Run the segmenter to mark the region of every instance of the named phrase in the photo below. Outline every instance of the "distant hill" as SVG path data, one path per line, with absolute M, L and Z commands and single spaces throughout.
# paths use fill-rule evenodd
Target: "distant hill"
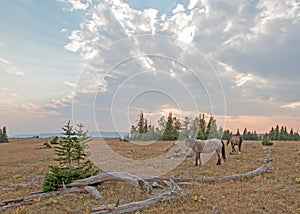
M 129 134 L 126 132 L 89 132 L 89 135 L 93 137 L 113 138 L 122 138 L 125 136 L 123 135 Z M 40 138 L 47 138 L 57 136 L 62 136 L 62 134 L 60 133 L 41 133 L 37 134 L 27 134 L 11 135 L 7 136 L 10 138 L 31 138 L 36 137 L 38 136 Z

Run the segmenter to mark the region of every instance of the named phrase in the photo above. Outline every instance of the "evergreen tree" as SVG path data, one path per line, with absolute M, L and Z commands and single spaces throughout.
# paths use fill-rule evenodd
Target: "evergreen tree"
M 144 124 L 143 133 L 141 134 L 144 134 L 148 132 L 148 122 L 145 118 L 144 120 Z
M 279 129 L 279 125 L 277 125 L 275 129 L 274 134 L 275 139 L 273 140 L 279 140 L 279 132 L 280 134 Z
M 77 140 L 73 142 L 75 143 L 74 146 L 75 151 L 73 152 L 75 153 L 73 159 L 73 160 L 77 161 L 77 165 L 79 166 L 80 164 L 80 160 L 84 160 L 86 156 L 84 149 L 86 149 L 87 145 L 88 141 L 89 142 L 91 137 L 88 134 L 88 130 L 86 131 L 83 130 L 84 126 L 80 123 L 78 124 L 77 125 L 78 129 L 75 129 L 75 134 L 77 138 Z
M 161 137 L 166 127 L 167 120 L 166 122 L 165 116 L 162 116 L 158 121 L 158 125 L 159 127 L 157 129 L 158 136 Z
M 253 135 L 253 140 L 257 141 L 258 140 L 259 140 L 256 130 L 254 130 Z
M 191 123 L 191 119 L 190 118 L 186 116 L 184 119 L 183 123 L 182 132 L 184 136 L 189 136 L 190 134 Z
M 204 117 L 204 113 L 201 118 L 201 116 L 198 117 L 200 118 L 199 121 L 199 126 L 198 130 L 197 139 L 203 140 L 207 139 L 207 135 L 208 136 L 206 132 L 206 122 Z
M 276 136 L 275 135 L 275 131 L 274 127 L 272 127 L 269 133 L 269 139 L 271 140 L 275 140 Z
M 206 136 L 208 139 L 213 138 L 219 138 L 218 133 L 216 121 L 213 117 L 214 116 L 211 116 L 206 129 Z
M 229 129 L 228 129 L 224 131 L 222 138 L 222 140 L 228 140 L 231 135 L 232 137 L 232 134 Z
M 240 136 L 240 132 L 239 129 L 237 129 L 236 136 Z
M 249 140 L 248 131 L 247 133 L 247 129 L 246 126 L 243 132 L 243 139 L 245 140 Z
M 191 138 L 194 138 L 198 136 L 199 129 L 199 125 L 201 117 L 200 115 L 199 117 L 195 117 L 191 122 L 190 134 Z
M 75 145 L 78 145 L 78 139 L 75 132 L 73 130 L 73 126 L 70 125 L 70 121 L 62 128 L 63 132 L 62 131 L 63 136 L 60 139 L 58 144 L 59 145 L 55 147 L 55 154 L 59 157 L 55 160 L 57 160 L 61 166 L 66 166 L 70 169 L 72 166 L 72 161 L 74 158 L 74 149 Z
M 167 120 L 166 126 L 164 131 L 161 137 L 161 140 L 177 140 L 179 135 L 179 131 L 178 128 L 180 129 L 179 123 L 180 124 L 179 120 L 176 120 L 178 119 L 172 117 L 172 112 L 170 112 L 168 117 Z
M 145 120 L 144 119 L 143 112 L 141 112 L 139 116 L 138 127 L 138 133 L 141 134 L 145 133 L 144 130 L 145 132 L 144 126 Z
M 224 132 L 223 128 L 220 126 L 218 132 L 219 137 L 222 139 Z
M 8 141 L 7 130 L 5 126 L 4 126 L 2 130 L 0 127 L 0 144 L 2 142 L 3 143 L 7 143 Z
M 0 143 L 4 142 L 3 141 L 2 128 L 0 128 Z
M 135 126 L 133 124 L 131 127 L 130 133 L 131 139 L 136 139 L 137 135 L 137 130 Z

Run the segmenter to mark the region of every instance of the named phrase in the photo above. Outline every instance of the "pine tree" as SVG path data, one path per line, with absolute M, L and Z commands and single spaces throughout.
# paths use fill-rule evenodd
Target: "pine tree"
M 4 126 L 2 130 L 1 129 L 0 127 L 0 143 L 3 142 L 3 143 L 7 143 L 8 141 L 7 130 L 5 126 Z
M 144 119 L 143 112 L 141 112 L 139 116 L 138 127 L 138 133 L 141 134 L 145 133 L 144 130 L 145 132 L 144 126 L 145 120 Z
M 131 139 L 136 139 L 137 135 L 137 130 L 135 126 L 133 124 L 131 127 L 130 133 Z
M 247 134 L 247 129 L 246 126 L 243 132 L 243 139 L 245 140 L 249 140 L 248 133 Z
M 219 138 L 218 134 L 216 121 L 213 117 L 212 114 L 208 123 L 206 131 L 206 135 L 208 139 L 213 138 Z
M 80 166 L 80 160 L 84 160 L 86 156 L 86 155 L 84 151 L 87 147 L 87 143 L 89 142 L 91 137 L 88 134 L 88 130 L 86 131 L 83 130 L 84 126 L 80 123 L 78 124 L 77 125 L 78 129 L 75 129 L 75 134 L 77 138 L 74 145 L 75 153 L 73 159 L 73 160 L 77 161 L 77 166 Z
M 277 125 L 274 132 L 275 138 L 274 140 L 279 140 L 279 132 L 280 134 L 279 129 L 279 125 Z
M 275 140 L 275 131 L 274 127 L 272 127 L 269 133 L 269 136 L 270 140 Z
M 148 132 L 148 122 L 145 118 L 144 120 L 144 124 L 143 133 L 141 134 L 144 134 Z
M 75 132 L 73 130 L 73 126 L 70 125 L 70 121 L 68 121 L 67 125 L 64 125 L 63 129 L 62 127 L 63 133 L 62 131 L 63 136 L 60 139 L 58 143 L 58 146 L 55 147 L 55 154 L 59 157 L 55 160 L 57 160 L 61 166 L 67 166 L 70 170 L 72 166 L 72 160 L 74 160 L 74 155 L 75 151 L 74 146 L 77 145 L 78 145 L 78 139 Z
M 177 140 L 179 135 L 179 131 L 177 130 L 178 126 L 178 123 L 177 119 L 172 117 L 172 112 L 170 112 L 168 117 L 167 120 L 166 126 L 164 131 L 161 137 L 161 140 Z M 177 125 L 175 125 L 176 123 Z M 179 127 L 180 129 L 180 126 Z
M 190 134 L 191 137 L 193 138 L 197 137 L 199 129 L 200 117 L 200 116 L 198 117 L 193 118 L 195 119 L 191 119 Z
M 232 134 L 228 128 L 226 131 L 225 129 L 223 136 L 222 135 L 222 140 L 228 140 L 229 138 Z
M 186 116 L 184 119 L 183 123 L 182 132 L 184 136 L 189 136 L 190 134 L 191 123 L 191 119 L 190 118 Z
M 201 116 L 198 117 L 200 118 L 199 123 L 199 127 L 197 137 L 197 139 L 203 140 L 207 139 L 208 134 L 207 136 L 206 131 L 206 122 L 204 117 L 204 113 L 201 118 Z
M 222 137 L 224 133 L 223 127 L 220 126 L 218 131 L 218 135 L 222 140 Z
M 0 143 L 3 143 L 3 137 L 2 132 L 2 128 L 0 128 Z

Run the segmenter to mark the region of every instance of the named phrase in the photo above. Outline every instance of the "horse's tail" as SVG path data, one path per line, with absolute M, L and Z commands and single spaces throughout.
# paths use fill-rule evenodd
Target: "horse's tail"
M 222 152 L 221 150 L 223 159 L 225 162 L 226 157 L 225 150 L 225 145 L 223 141 L 221 139 L 222 147 Z

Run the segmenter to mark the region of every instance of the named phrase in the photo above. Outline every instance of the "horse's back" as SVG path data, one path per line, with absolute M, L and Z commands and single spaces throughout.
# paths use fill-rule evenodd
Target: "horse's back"
M 220 140 L 216 138 L 214 138 L 206 140 L 204 145 L 203 152 L 204 153 L 209 153 L 215 151 L 217 149 L 222 147 L 222 143 L 221 140 Z

